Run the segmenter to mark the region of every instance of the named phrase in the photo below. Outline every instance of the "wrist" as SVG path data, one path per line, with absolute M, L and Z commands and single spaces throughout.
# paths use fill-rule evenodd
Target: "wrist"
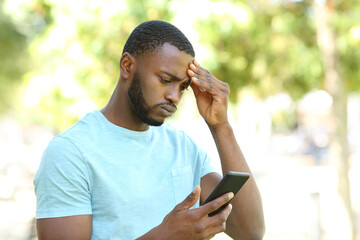
M 228 123 L 223 123 L 225 124 L 209 125 L 209 127 L 210 131 L 216 144 L 219 144 L 219 141 L 224 141 L 225 139 L 226 143 L 228 140 L 233 138 L 234 134 L 233 130 L 230 124 Z
M 219 124 L 215 124 L 213 125 L 208 123 L 208 126 L 209 128 L 212 133 L 218 133 L 232 131 L 232 128 L 229 122 L 224 122 L 226 123 Z

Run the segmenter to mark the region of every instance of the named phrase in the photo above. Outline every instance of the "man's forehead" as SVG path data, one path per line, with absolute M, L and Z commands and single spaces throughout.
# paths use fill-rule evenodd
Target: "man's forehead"
M 190 78 L 186 73 L 186 76 L 182 77 L 183 76 L 178 76 L 169 72 L 165 71 L 161 71 L 161 72 L 174 80 L 179 81 L 186 81 L 190 80 Z
M 189 54 L 183 51 L 181 51 L 171 44 L 166 43 L 156 51 L 151 52 L 146 54 L 140 59 L 139 64 L 143 66 L 140 67 L 150 68 L 154 70 L 160 71 L 170 76 L 170 77 L 177 78 L 182 80 L 186 78 L 187 76 L 186 72 L 189 67 L 189 65 L 193 62 L 194 58 Z
M 182 50 L 180 50 L 175 46 L 170 43 L 167 43 L 167 42 L 156 48 L 156 51 L 159 56 L 166 56 L 170 55 L 171 56 L 180 54 L 187 57 L 191 58 L 195 58 L 188 53 Z

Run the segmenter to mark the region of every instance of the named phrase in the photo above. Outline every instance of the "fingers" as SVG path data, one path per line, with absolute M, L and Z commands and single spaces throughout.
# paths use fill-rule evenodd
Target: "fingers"
M 194 204 L 195 205 L 198 200 L 200 196 L 201 189 L 200 186 L 197 185 L 191 193 L 186 197 L 184 201 L 178 204 L 175 208 L 178 212 L 179 211 L 191 208 Z
M 192 206 L 198 201 L 201 190 L 199 186 L 196 186 L 191 194 L 189 194 L 185 200 L 176 206 L 174 210 L 165 217 L 162 224 L 163 228 L 170 232 L 169 234 L 171 237 L 166 239 L 210 239 L 218 233 L 225 231 L 226 225 L 226 221 L 230 214 L 232 208 L 230 204 L 213 217 L 209 217 L 208 213 L 217 209 L 227 202 L 233 197 L 233 193 L 227 193 L 208 203 L 199 208 L 189 209 Z M 174 237 L 176 235 L 181 237 L 179 238 Z
M 217 210 L 222 207 L 222 206 L 230 201 L 234 196 L 235 195 L 231 192 L 224 194 L 217 198 L 209 202 L 202 206 L 203 210 L 205 214 L 209 214 Z
M 188 73 L 192 80 L 194 84 L 198 87 L 200 91 L 206 91 L 212 94 L 216 94 L 217 91 L 220 91 L 226 94 L 229 94 L 229 86 L 227 83 L 223 82 L 218 79 L 206 69 L 201 67 L 198 63 L 198 62 L 194 60 L 194 63 L 190 64 L 188 71 Z
M 226 222 L 230 214 L 232 209 L 232 205 L 230 204 L 224 208 L 224 209 L 214 216 L 213 217 L 209 217 L 210 224 L 213 226 L 211 232 L 216 234 L 217 233 L 224 232 L 226 229 Z
M 203 232 L 206 232 L 206 236 L 212 236 L 217 234 L 221 232 L 225 232 L 226 228 L 226 222 L 231 212 L 232 208 L 231 204 L 230 204 L 227 206 L 220 212 L 216 215 L 212 217 L 208 217 L 206 220 L 206 223 L 202 226 L 207 226 L 205 227 L 207 230 Z
M 227 83 L 221 81 L 214 76 L 211 72 L 206 69 L 201 67 L 199 63 L 195 60 L 194 59 L 194 63 L 190 65 L 191 70 L 194 71 L 195 75 L 195 77 L 197 77 L 200 79 L 205 78 L 205 80 L 209 80 L 210 82 L 214 82 L 215 85 L 220 88 L 228 86 L 227 85 Z

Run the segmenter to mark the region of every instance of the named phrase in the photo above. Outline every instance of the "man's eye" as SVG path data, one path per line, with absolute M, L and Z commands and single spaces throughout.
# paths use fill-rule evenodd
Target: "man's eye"
M 160 81 L 163 83 L 171 83 L 171 81 L 164 78 L 160 77 Z
M 182 85 L 181 87 L 181 91 L 188 90 L 189 85 Z
M 191 80 L 189 80 L 189 81 L 185 83 L 182 85 L 181 86 L 181 91 L 188 90 L 188 88 L 191 84 Z

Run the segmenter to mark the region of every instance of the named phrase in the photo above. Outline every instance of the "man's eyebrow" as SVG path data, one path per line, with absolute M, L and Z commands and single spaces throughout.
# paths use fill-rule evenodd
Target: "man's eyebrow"
M 177 81 L 181 81 L 183 79 L 181 79 L 177 76 L 168 72 L 164 71 L 161 71 L 171 77 L 173 79 Z M 187 79 L 190 79 L 188 76 Z

